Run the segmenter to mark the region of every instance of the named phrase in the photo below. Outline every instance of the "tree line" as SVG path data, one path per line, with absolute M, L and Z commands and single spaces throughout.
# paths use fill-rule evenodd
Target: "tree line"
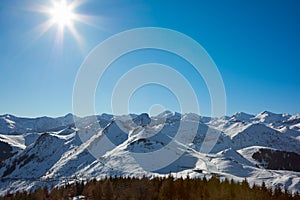
M 215 176 L 212 176 L 209 180 L 205 177 L 201 179 L 200 178 L 192 179 L 188 177 L 186 179 L 180 178 L 175 179 L 171 176 L 166 177 L 158 177 L 150 179 L 145 177 L 141 178 L 134 178 L 130 177 L 126 178 L 122 177 L 111 177 L 100 180 L 93 179 L 87 182 L 77 181 L 72 184 L 67 184 L 64 186 L 59 188 L 55 187 L 50 189 L 46 187 L 43 188 L 39 187 L 36 190 L 29 192 L 24 191 L 13 194 L 9 193 L 4 196 L 0 197 L 0 200 L 17 199 L 31 199 L 41 200 L 46 199 L 52 200 L 67 199 L 72 199 L 73 197 L 82 195 L 87 199 L 103 199 L 107 200 L 122 199 L 146 199 L 174 200 L 178 199 L 213 200 L 217 199 L 224 200 L 239 199 L 260 200 L 276 199 L 280 200 L 291 199 L 300 200 L 300 195 L 297 191 L 295 194 L 291 194 L 287 189 L 283 190 L 279 187 L 274 188 L 276 189 L 267 188 L 264 182 L 260 185 L 256 185 L 250 186 L 246 179 L 241 182 L 225 179 L 221 180 Z

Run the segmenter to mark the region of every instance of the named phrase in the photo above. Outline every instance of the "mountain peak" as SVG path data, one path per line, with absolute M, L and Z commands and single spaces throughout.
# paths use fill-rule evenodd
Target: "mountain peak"
M 71 113 L 66 114 L 64 117 L 66 118 L 73 117 L 75 116 Z
M 150 124 L 151 120 L 151 119 L 147 113 L 143 113 L 139 115 L 135 118 L 133 120 L 137 125 L 141 126 L 145 126 L 149 124 Z
M 233 121 L 248 121 L 252 118 L 256 116 L 242 112 L 236 112 L 235 114 L 231 116 L 230 120 Z
M 278 115 L 274 113 L 269 111 L 263 111 L 258 114 L 259 115 L 264 115 L 268 116 L 273 115 Z
M 181 114 L 177 112 L 173 112 L 168 110 L 166 110 L 156 116 L 157 117 L 167 118 L 174 117 L 174 116 L 177 117 L 181 117 Z
M 8 119 L 12 119 L 16 118 L 16 116 L 9 114 L 3 114 L 5 115 L 1 115 L 0 117 Z
M 286 121 L 291 115 L 287 114 L 279 114 L 273 113 L 269 111 L 264 111 L 255 116 L 255 118 L 259 119 L 261 122 L 270 123 L 278 122 L 282 121 Z

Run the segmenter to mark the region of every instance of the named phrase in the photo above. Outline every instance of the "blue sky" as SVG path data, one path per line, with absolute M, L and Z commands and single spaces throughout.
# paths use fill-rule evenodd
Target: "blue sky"
M 82 39 L 80 44 L 67 29 L 64 33 L 63 42 L 59 43 L 56 36 L 57 32 L 57 25 L 53 25 L 47 32 L 39 36 L 39 25 L 49 19 L 50 15 L 32 10 L 39 5 L 51 6 L 50 2 L 33 0 L 0 1 L 0 114 L 9 113 L 21 116 L 58 116 L 72 112 L 72 98 L 73 86 L 78 69 L 86 56 L 99 43 L 116 33 L 134 28 L 151 26 L 168 28 L 184 33 L 202 45 L 210 55 L 216 64 L 223 78 L 227 97 L 227 114 L 230 115 L 238 111 L 256 113 L 266 110 L 278 113 L 300 113 L 300 60 L 300 2 L 296 0 L 282 1 L 265 0 L 243 1 L 234 0 L 224 1 L 141 1 L 126 0 L 120 1 L 106 1 L 86 0 L 73 11 L 89 16 L 89 24 L 75 22 L 75 26 Z M 124 73 L 132 67 L 143 63 L 154 62 L 167 64 L 182 73 L 191 83 L 197 94 L 200 104 L 201 115 L 210 115 L 209 95 L 201 77 L 197 76 L 185 61 L 167 53 L 153 50 L 149 50 L 130 54 L 114 63 L 104 78 L 105 87 L 99 86 L 96 95 L 96 109 L 98 113 L 111 112 L 109 95 L 115 82 Z M 162 104 L 168 109 L 178 111 L 180 106 L 174 95 L 165 88 L 154 85 L 142 88 L 134 94 L 130 100 L 130 111 L 135 113 L 148 112 L 152 104 Z

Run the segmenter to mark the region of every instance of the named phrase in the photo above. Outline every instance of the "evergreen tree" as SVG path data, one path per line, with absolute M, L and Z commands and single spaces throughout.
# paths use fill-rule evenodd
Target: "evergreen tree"
M 165 178 L 157 178 L 149 179 L 145 177 L 140 179 L 136 178 L 125 178 L 121 177 L 107 178 L 98 181 L 94 179 L 84 184 L 82 181 L 71 184 L 66 183 L 64 187 L 58 188 L 52 188 L 49 193 L 48 187 L 37 187 L 36 190 L 28 193 L 26 191 L 18 192 L 14 194 L 10 193 L 0 198 L 0 199 L 47 199 L 51 200 L 70 199 L 75 196 L 82 194 L 88 199 L 155 199 L 189 199 L 194 200 L 205 199 L 229 199 L 243 199 L 266 200 L 270 199 L 279 200 L 293 199 L 300 200 L 300 197 L 298 192 L 292 195 L 286 188 L 284 191 L 277 185 L 273 193 L 271 188 L 267 188 L 264 181 L 261 186 L 254 184 L 251 188 L 245 178 L 242 182 L 229 181 L 228 179 L 221 180 L 214 176 L 207 180 L 205 176 L 203 179 L 185 179 L 179 178 L 175 180 L 172 176 Z
M 103 183 L 102 188 L 102 190 L 104 199 L 109 200 L 113 199 L 114 194 L 113 187 L 111 180 L 112 179 L 108 179 Z

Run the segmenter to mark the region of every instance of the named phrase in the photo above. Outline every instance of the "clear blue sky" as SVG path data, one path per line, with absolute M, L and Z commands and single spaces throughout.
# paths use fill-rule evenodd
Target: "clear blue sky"
M 63 43 L 57 43 L 57 25 L 53 25 L 50 29 L 39 37 L 39 24 L 48 20 L 49 16 L 44 13 L 32 11 L 39 4 L 50 6 L 50 2 L 39 0 L 9 0 L 11 1 L 0 1 L 0 114 L 9 113 L 21 116 L 58 116 L 72 112 L 72 98 L 73 86 L 78 69 L 86 56 L 97 44 L 114 34 L 128 29 L 149 26 L 155 26 L 173 29 L 181 32 L 193 38 L 203 46 L 214 60 L 223 78 L 227 96 L 227 114 L 230 115 L 238 111 L 256 113 L 266 110 L 279 113 L 300 113 L 300 1 L 296 0 L 258 0 L 246 1 L 232 0 L 224 1 L 220 0 L 204 1 L 168 1 L 160 0 L 138 1 L 133 0 L 111 1 L 85 0 L 74 12 L 91 16 L 88 24 L 75 22 L 75 26 L 82 39 L 80 44 L 67 29 L 65 33 Z M 194 71 L 179 66 L 189 65 L 182 60 L 166 53 L 151 50 L 144 52 L 138 52 L 118 60 L 111 69 L 111 73 L 106 76 L 107 81 L 111 81 L 112 85 L 108 84 L 104 89 L 97 91 L 96 102 L 97 113 L 110 112 L 109 92 L 113 87 L 113 82 L 131 67 L 148 62 L 155 62 L 167 64 L 178 70 L 190 80 L 197 93 L 201 106 L 201 114 L 208 115 L 210 111 L 209 96 L 201 78 L 194 77 Z M 156 86 L 141 88 L 134 94 L 130 102 L 131 112 L 147 112 L 152 104 L 163 104 L 167 109 L 178 110 L 178 103 L 173 95 L 167 89 Z

